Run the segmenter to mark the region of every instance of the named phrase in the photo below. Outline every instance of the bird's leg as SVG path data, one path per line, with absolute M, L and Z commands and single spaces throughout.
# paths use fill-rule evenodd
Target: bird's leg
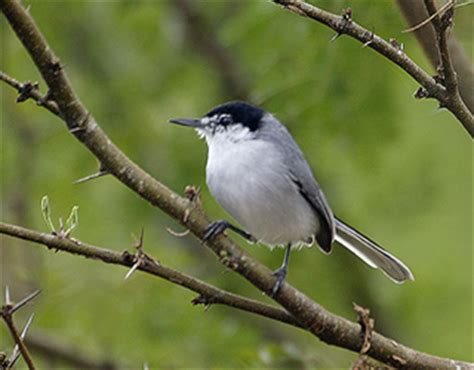
M 283 262 L 281 267 L 273 272 L 273 275 L 277 277 L 277 279 L 274 286 L 272 290 L 272 297 L 276 294 L 282 285 L 285 279 L 288 270 L 289 258 L 291 250 L 291 243 L 289 243 L 286 248 L 286 249 Z
M 251 242 L 256 242 L 256 239 L 252 235 L 224 220 L 217 220 L 219 221 L 212 222 L 207 228 L 205 232 L 202 240 L 205 242 L 214 237 L 222 233 L 227 229 L 230 229 L 237 233 L 246 239 Z

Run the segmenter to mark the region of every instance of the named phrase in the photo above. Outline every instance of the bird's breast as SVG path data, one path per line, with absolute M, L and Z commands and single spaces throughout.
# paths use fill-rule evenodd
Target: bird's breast
M 206 180 L 211 193 L 226 211 L 238 221 L 245 229 L 262 242 L 272 245 L 284 245 L 290 242 L 306 241 L 316 233 L 318 225 L 316 216 L 307 202 L 300 194 L 297 187 L 289 177 L 288 169 L 284 163 L 279 152 L 271 144 L 261 141 L 248 141 L 244 143 L 227 144 L 224 148 L 210 146 L 206 172 Z

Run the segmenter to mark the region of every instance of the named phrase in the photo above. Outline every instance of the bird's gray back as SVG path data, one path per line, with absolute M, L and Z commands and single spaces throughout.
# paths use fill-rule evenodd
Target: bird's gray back
M 293 138 L 285 126 L 270 114 L 267 114 L 263 119 L 257 138 L 261 140 L 267 141 L 275 145 L 276 150 L 280 151 L 282 155 L 279 157 L 283 159 L 292 179 L 298 187 L 301 195 L 311 206 L 316 213 L 319 219 L 319 230 L 315 231 L 317 240 L 319 245 L 324 251 L 329 252 L 335 235 L 335 227 L 334 216 L 324 195 L 319 185 L 313 175 L 311 169 L 298 145 Z

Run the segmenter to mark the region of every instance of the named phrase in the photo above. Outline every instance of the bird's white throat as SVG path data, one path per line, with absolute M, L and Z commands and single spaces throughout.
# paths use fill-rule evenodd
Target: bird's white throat
M 255 133 L 248 128 L 240 124 L 235 124 L 228 126 L 211 126 L 196 129 L 197 132 L 200 138 L 204 138 L 210 148 L 214 146 L 223 146 L 222 150 L 225 150 L 225 146 L 229 144 L 236 143 L 244 141 L 253 140 L 255 137 Z

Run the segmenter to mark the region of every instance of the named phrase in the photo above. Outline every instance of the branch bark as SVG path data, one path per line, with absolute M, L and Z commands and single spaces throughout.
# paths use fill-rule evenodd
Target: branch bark
M 153 178 L 128 158 L 113 144 L 75 94 L 58 59 L 30 16 L 16 0 L 0 0 L 0 7 L 11 26 L 29 53 L 46 82 L 68 128 L 99 160 L 105 169 L 136 193 L 190 229 L 193 234 L 201 239 L 209 221 L 201 207 L 187 199 L 181 197 Z M 314 335 L 327 343 L 359 352 L 363 344 L 360 325 L 333 314 L 287 283 L 285 282 L 274 298 L 281 305 L 305 328 Z M 425 369 L 453 368 L 457 366 L 470 366 L 466 363 L 437 357 L 416 351 L 374 332 L 372 336 L 370 349 L 367 355 L 398 368 Z M 274 285 L 275 279 L 270 270 L 248 254 L 223 234 L 206 245 L 218 256 L 221 263 L 237 272 L 259 289 L 269 295 Z M 445 89 L 413 63 L 409 63 L 410 69 L 417 77 L 432 88 L 434 93 L 439 94 Z M 388 49 L 389 54 L 399 55 L 393 47 Z M 400 63 L 405 57 L 396 57 Z M 370 33 L 366 31 L 366 37 L 370 37 Z
M 471 137 L 474 137 L 474 117 L 462 100 L 457 98 L 450 85 L 446 87 L 427 73 L 420 67 L 409 57 L 401 49 L 396 43 L 390 43 L 353 21 L 351 12 L 347 12 L 341 16 L 331 13 L 309 4 L 301 0 L 272 0 L 276 3 L 301 16 L 307 17 L 323 24 L 336 31 L 337 35 L 345 34 L 359 41 L 366 46 L 372 49 L 400 67 L 409 75 L 420 84 L 423 89 L 420 93 L 418 91 L 415 97 L 422 98 L 434 98 L 439 102 L 440 106 L 447 109 L 454 115 Z

